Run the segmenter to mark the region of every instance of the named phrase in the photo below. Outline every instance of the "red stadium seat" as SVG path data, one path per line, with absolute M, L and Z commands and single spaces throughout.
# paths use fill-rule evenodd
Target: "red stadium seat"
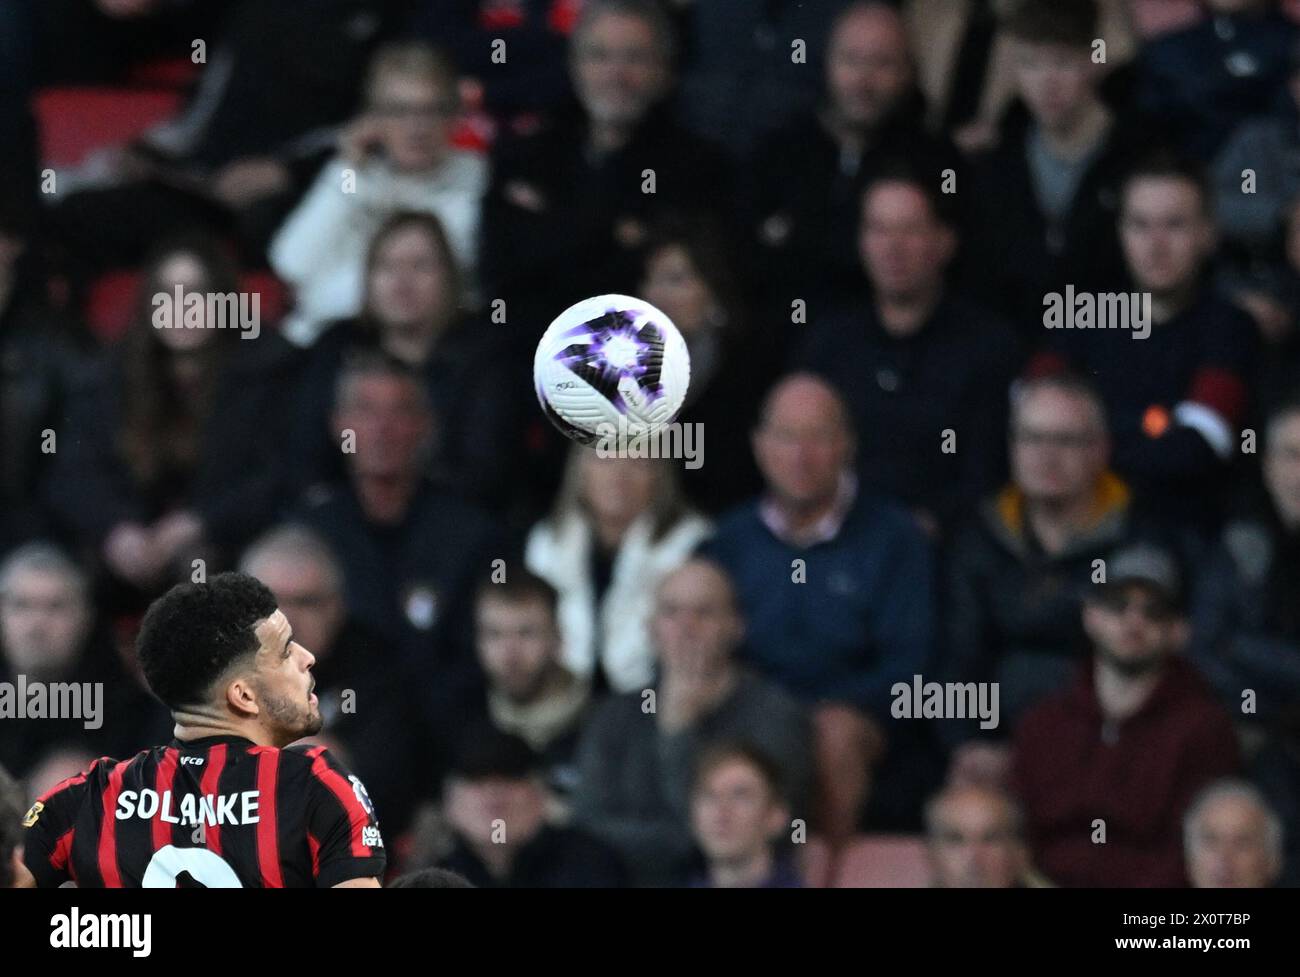
M 860 836 L 850 842 L 840 856 L 832 887 L 839 888 L 925 888 L 931 883 L 924 841 L 920 837 L 893 835 Z
M 200 65 L 196 64 L 188 57 L 150 60 L 133 66 L 129 74 L 129 80 L 132 84 L 147 88 L 165 88 L 182 90 L 187 88 L 196 81 L 201 69 Z
M 131 323 L 142 275 L 140 271 L 134 269 L 105 273 L 91 285 L 85 308 L 85 318 L 93 334 L 104 344 L 119 340 Z M 241 276 L 241 291 L 260 294 L 261 325 L 274 328 L 283 316 L 289 301 L 288 288 L 273 274 L 264 271 L 248 273 Z
M 39 91 L 33 101 L 33 110 L 39 127 L 42 159 L 47 166 L 70 166 L 78 164 L 93 150 L 126 142 L 138 136 L 152 126 L 173 116 L 179 108 L 182 96 L 177 91 L 94 87 L 57 87 Z
M 808 888 L 826 888 L 830 883 L 834 867 L 832 851 L 825 840 L 817 836 L 812 836 L 800 847 L 799 865 L 805 884 Z

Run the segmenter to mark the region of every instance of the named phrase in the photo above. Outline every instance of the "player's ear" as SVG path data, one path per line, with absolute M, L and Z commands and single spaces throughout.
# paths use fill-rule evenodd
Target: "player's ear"
M 256 715 L 260 712 L 256 693 L 250 680 L 246 676 L 240 675 L 227 682 L 225 689 L 225 700 L 228 705 L 239 714 Z

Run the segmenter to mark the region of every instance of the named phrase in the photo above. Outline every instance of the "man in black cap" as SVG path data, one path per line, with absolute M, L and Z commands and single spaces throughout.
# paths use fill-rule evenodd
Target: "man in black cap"
M 1237 771 L 1238 755 L 1231 721 L 1204 681 L 1180 655 L 1190 630 L 1181 603 L 1181 574 L 1171 553 L 1146 543 L 1120 550 L 1106 564 L 1106 583 L 1097 584 L 1084 595 L 1083 624 L 1095 654 L 1074 685 L 1032 708 L 1016 731 L 1011 780 L 1024 805 L 1029 837 L 1039 868 L 1058 885 L 1084 887 L 1185 886 L 1180 833 L 1180 820 L 1196 793 L 1209 782 Z
M 581 830 L 550 825 L 547 818 L 548 798 L 541 759 L 521 738 L 485 726 L 477 735 L 468 735 L 448 777 L 444 797 L 446 817 L 454 833 L 454 849 L 440 862 L 440 867 L 457 872 L 477 887 L 534 888 L 610 888 L 625 885 L 624 869 L 614 851 Z

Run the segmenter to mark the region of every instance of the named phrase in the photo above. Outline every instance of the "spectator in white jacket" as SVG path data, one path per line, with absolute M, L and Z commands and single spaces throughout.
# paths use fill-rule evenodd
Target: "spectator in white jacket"
M 595 688 L 607 688 L 620 693 L 645 689 L 653 685 L 655 656 L 647 625 L 659 580 L 688 560 L 698 544 L 713 533 L 711 523 L 688 507 L 682 497 L 674 461 L 600 457 L 594 449 L 574 446 L 552 515 L 532 527 L 524 550 L 526 567 L 559 591 L 559 616 L 566 666 L 577 675 L 591 678 Z
M 365 250 L 377 229 L 398 210 L 434 213 L 445 228 L 473 304 L 480 203 L 487 184 L 488 166 L 483 156 L 455 148 L 450 140 L 459 105 L 456 75 L 450 60 L 434 48 L 416 41 L 382 47 L 371 64 L 364 112 L 341 132 L 338 155 L 325 166 L 311 189 L 274 237 L 269 254 L 272 269 L 295 289 L 297 307 L 284 323 L 284 335 L 299 345 L 311 345 L 328 321 L 357 315 L 363 305 Z

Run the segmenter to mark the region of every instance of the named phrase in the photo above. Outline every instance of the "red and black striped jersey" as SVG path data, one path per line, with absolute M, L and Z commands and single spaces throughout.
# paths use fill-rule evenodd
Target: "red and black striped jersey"
M 24 861 L 40 887 L 55 887 L 71 879 L 80 887 L 328 887 L 355 878 L 382 877 L 386 858 L 374 809 L 361 781 L 341 766 L 322 746 L 295 745 L 284 749 L 256 745 L 241 736 L 215 736 L 146 750 L 123 762 L 101 757 L 85 773 L 60 783 L 38 799 L 25 818 Z

